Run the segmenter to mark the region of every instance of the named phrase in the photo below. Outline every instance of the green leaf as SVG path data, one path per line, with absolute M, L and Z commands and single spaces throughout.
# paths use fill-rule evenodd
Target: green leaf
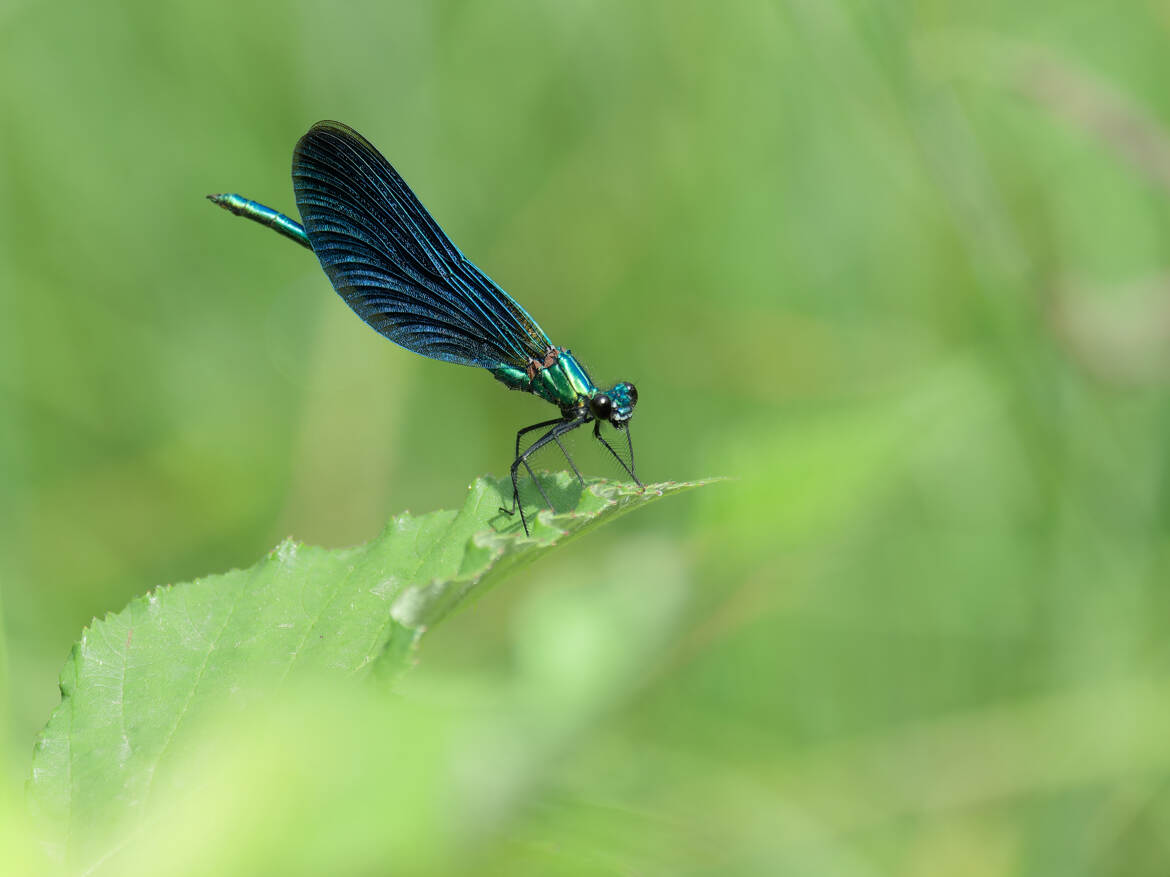
M 36 743 L 29 801 L 51 831 L 50 847 L 73 862 L 85 864 L 101 856 L 110 838 L 148 812 L 166 784 L 167 767 L 189 747 L 190 729 L 211 712 L 247 707 L 288 681 L 308 676 L 393 678 L 410 665 L 421 636 L 465 601 L 556 545 L 662 496 L 706 482 L 653 484 L 644 490 L 594 479 L 582 487 L 571 475 L 560 473 L 540 479 L 559 513 L 543 510 L 530 521 L 531 537 L 499 510 L 511 488 L 505 480 L 476 480 L 461 510 L 395 516 L 376 540 L 354 548 L 330 550 L 285 540 L 254 567 L 156 589 L 84 630 L 61 674 L 62 701 Z

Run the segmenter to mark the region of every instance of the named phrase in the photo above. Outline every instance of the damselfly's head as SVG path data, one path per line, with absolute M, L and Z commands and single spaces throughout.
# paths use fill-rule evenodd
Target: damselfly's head
M 620 382 L 607 392 L 599 392 L 590 399 L 589 404 L 590 412 L 594 418 L 600 421 L 607 421 L 617 428 L 623 428 L 632 416 L 638 397 L 637 391 L 634 385 L 628 382 Z

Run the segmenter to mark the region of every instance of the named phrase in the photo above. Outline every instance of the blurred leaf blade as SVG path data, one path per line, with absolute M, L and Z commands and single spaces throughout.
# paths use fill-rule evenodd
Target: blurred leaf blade
M 658 498 L 704 482 L 655 484 L 645 489 L 595 480 L 582 487 L 565 472 L 541 477 L 543 485 L 563 512 L 540 511 L 534 518 L 531 538 L 498 511 L 509 491 L 506 480 L 476 480 L 461 510 L 395 516 L 377 539 L 354 548 L 326 549 L 286 540 L 253 567 L 157 589 L 88 627 L 61 673 L 62 701 L 37 741 L 29 790 L 32 806 L 51 832 L 65 829 L 50 845 L 73 862 L 94 861 L 123 827 L 150 809 L 167 764 L 187 749 L 186 729 L 211 710 L 242 709 L 291 678 L 352 678 L 375 672 L 379 679 L 394 678 L 409 666 L 422 634 L 471 597 L 562 542 Z

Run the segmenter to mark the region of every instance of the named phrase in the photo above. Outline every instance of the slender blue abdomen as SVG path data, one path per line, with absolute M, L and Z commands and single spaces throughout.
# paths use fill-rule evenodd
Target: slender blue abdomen
M 268 227 L 309 249 L 313 249 L 304 228 L 294 220 L 264 205 L 236 194 L 218 194 L 206 196 L 212 201 L 237 216 L 243 216 Z

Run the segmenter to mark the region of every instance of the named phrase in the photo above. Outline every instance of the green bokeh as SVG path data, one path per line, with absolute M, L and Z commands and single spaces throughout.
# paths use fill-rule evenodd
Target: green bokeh
M 630 379 L 638 384 L 637 458 L 648 481 L 727 474 L 736 480 L 631 518 L 564 550 L 436 632 L 404 697 L 441 689 L 483 699 L 509 681 L 577 703 L 563 678 L 599 635 L 579 618 L 591 580 L 616 593 L 646 591 L 651 636 L 631 659 L 581 672 L 591 710 L 567 708 L 579 723 L 493 854 L 498 870 L 846 874 L 1161 874 L 1168 856 L 1170 749 L 1146 735 L 1166 727 L 1170 460 L 1170 17 L 1159 3 L 622 2 L 272 3 L 13 3 L 0 8 L 0 583 L 7 661 L 6 788 L 24 779 L 34 735 L 56 702 L 55 675 L 84 623 L 156 585 L 249 564 L 286 535 L 329 546 L 368 540 L 392 512 L 457 506 L 474 476 L 503 471 L 515 429 L 548 413 L 480 373 L 414 357 L 383 341 L 345 310 L 308 252 L 206 204 L 204 193 L 233 190 L 291 212 L 291 146 L 319 118 L 351 123 L 387 154 L 459 244 L 603 381 Z M 586 471 L 618 474 L 584 435 L 571 444 Z M 661 579 L 633 559 L 648 552 L 677 564 Z

